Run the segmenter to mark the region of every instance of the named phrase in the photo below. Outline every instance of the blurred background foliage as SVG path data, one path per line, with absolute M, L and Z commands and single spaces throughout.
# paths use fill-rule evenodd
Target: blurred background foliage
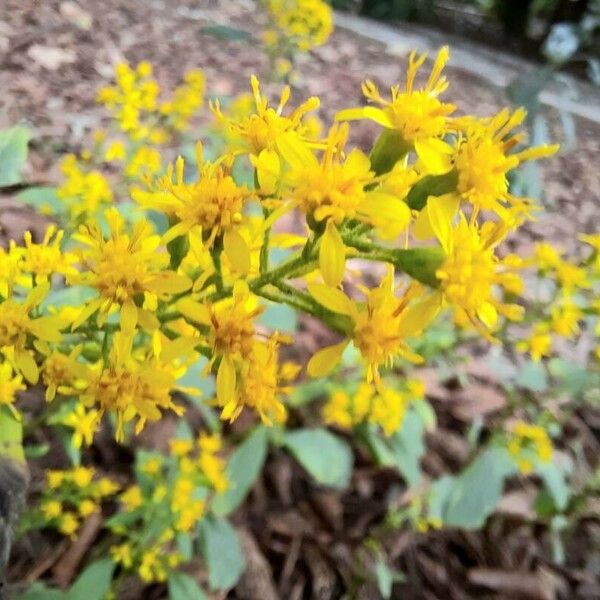
M 551 63 L 563 65 L 569 63 L 571 69 L 580 73 L 584 71 L 595 84 L 600 85 L 600 0 L 330 0 L 334 8 L 388 21 L 401 20 L 439 26 L 445 31 L 451 30 L 458 34 L 479 39 L 502 41 L 508 37 L 519 52 L 528 49 L 530 53 L 538 53 Z

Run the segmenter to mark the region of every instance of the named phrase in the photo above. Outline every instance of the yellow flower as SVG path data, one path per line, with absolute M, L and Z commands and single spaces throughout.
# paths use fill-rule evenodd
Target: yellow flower
M 89 301 L 82 309 L 71 328 L 76 329 L 93 314 L 100 310 L 99 323 L 103 324 L 113 308 L 120 309 L 121 328 L 126 331 L 133 331 L 138 323 L 144 328 L 150 330 L 155 329 L 158 324 L 151 312 L 137 305 L 136 299 L 139 295 L 156 294 L 160 296 L 182 292 L 191 287 L 191 280 L 168 269 L 169 255 L 160 249 L 160 236 L 152 234 L 152 226 L 146 221 L 137 221 L 131 234 L 124 231 L 124 219 L 115 208 L 105 211 L 110 230 L 110 237 L 106 239 L 97 223 L 89 222 L 72 237 L 86 247 L 78 249 L 84 269 L 80 275 L 71 277 L 71 282 L 92 287 L 99 292 L 100 298 Z
M 202 105 L 204 98 L 205 79 L 202 71 L 198 69 L 192 69 L 185 74 L 184 80 L 184 84 L 177 88 L 174 93 L 171 101 L 161 104 L 160 111 L 163 115 L 167 116 L 175 129 L 179 131 L 185 130 L 191 117 Z
M 49 500 L 44 502 L 41 506 L 42 513 L 47 520 L 51 520 L 61 515 L 63 508 L 61 502 L 54 500 Z
M 527 474 L 532 471 L 536 460 L 543 463 L 548 463 L 552 458 L 553 451 L 551 441 L 545 429 L 537 425 L 530 425 L 519 420 L 513 427 L 508 443 L 508 450 L 522 473 Z
M 65 475 L 63 471 L 53 470 L 48 470 L 46 473 L 47 485 L 51 490 L 59 488 L 65 480 Z
M 68 155 L 61 164 L 61 170 L 66 179 L 57 190 L 57 197 L 69 208 L 71 220 L 78 221 L 92 217 L 104 205 L 111 204 L 113 200 L 113 194 L 107 179 L 97 169 L 86 172 L 79 166 L 75 155 Z
M 104 158 L 107 162 L 118 161 L 124 161 L 126 158 L 126 149 L 124 144 L 121 140 L 117 140 L 110 143 L 105 152 Z
M 177 388 L 177 378 L 185 373 L 185 368 L 181 369 L 175 362 L 178 356 L 173 357 L 169 356 L 169 361 L 159 359 L 150 352 L 132 355 L 132 338 L 119 332 L 114 338 L 107 365 L 100 363 L 90 370 L 89 378 L 86 386 L 80 397 L 84 406 L 89 407 L 97 406 L 101 416 L 106 410 L 116 413 L 116 439 L 121 442 L 124 438 L 124 424 L 137 417 L 135 430 L 138 434 L 148 420 L 154 421 L 160 419 L 162 410 L 172 410 L 181 416 L 183 409 L 173 402 L 171 392 Z
M 272 30 L 264 33 L 270 34 L 270 40 L 266 39 L 267 45 L 274 46 L 278 40 L 279 34 L 288 44 L 292 44 L 302 51 L 307 51 L 312 47 L 324 44 L 329 37 L 333 29 L 333 18 L 331 8 L 322 0 L 268 0 L 267 6 L 271 19 L 279 30 L 280 34 Z
M 448 87 L 448 83 L 442 72 L 449 57 L 449 51 L 446 46 L 439 50 L 430 75 L 424 87 L 418 90 L 413 89 L 417 72 L 427 58 L 426 54 L 418 55 L 413 51 L 410 55 L 405 87 L 395 86 L 391 88 L 391 100 L 386 100 L 381 96 L 377 87 L 372 81 L 366 81 L 362 87 L 363 93 L 368 100 L 380 105 L 382 108 L 371 106 L 343 110 L 336 115 L 336 120 L 369 119 L 387 129 L 398 133 L 407 150 L 414 148 L 421 161 L 433 172 L 444 172 L 449 170 L 448 149 L 441 139 L 451 129 L 449 115 L 455 110 L 454 105 L 440 102 L 439 97 Z
M 143 498 L 142 494 L 141 489 L 138 485 L 131 485 L 126 491 L 121 494 L 120 499 L 129 511 L 133 511 L 142 506 L 143 502 Z
M 214 490 L 218 493 L 225 491 L 229 487 L 229 483 L 225 474 L 225 461 L 216 455 L 221 446 L 221 442 L 220 437 L 213 435 L 214 436 L 201 435 L 199 439 L 199 446 L 200 450 L 198 460 L 199 467 L 202 473 Z
M 168 242 L 180 236 L 199 231 L 207 247 L 211 248 L 217 238 L 223 239 L 225 253 L 235 266 L 240 266 L 239 270 L 246 274 L 249 267 L 249 251 L 245 241 L 237 229 L 244 220 L 243 211 L 247 202 L 253 197 L 253 192 L 245 186 L 239 186 L 230 174 L 231 157 L 222 157 L 214 163 L 202 160 L 202 146 L 198 142 L 197 147 L 198 181 L 189 184 L 184 182 L 184 158 L 178 157 L 176 164 L 176 182 L 173 181 L 173 169 L 170 165 L 165 176 L 159 180 L 156 191 L 145 192 L 139 189 L 133 191 L 133 198 L 144 207 L 156 209 L 168 215 L 175 224 L 164 234 L 163 241 Z
M 95 512 L 99 511 L 99 506 L 93 501 L 88 499 L 84 499 L 79 505 L 78 510 L 79 508 L 79 514 L 84 518 L 89 516 Z
M 516 343 L 515 348 L 520 352 L 529 352 L 533 361 L 538 362 L 544 357 L 550 356 L 552 352 L 552 337 L 549 330 L 549 325 L 546 323 L 536 323 L 533 328 L 528 338 L 520 340 Z
M 85 488 L 91 484 L 94 473 L 94 469 L 80 466 L 73 469 L 71 474 L 71 478 L 77 487 Z
M 52 351 L 46 344 L 38 343 L 37 348 L 45 357 L 43 361 L 41 369 L 42 375 L 42 380 L 46 388 L 45 397 L 47 401 L 52 401 L 56 396 L 57 391 L 61 391 L 68 395 L 73 391 L 71 386 L 76 384 L 77 381 L 85 378 L 87 374 L 87 367 L 77 360 L 83 349 L 81 345 L 75 346 L 67 356 L 57 351 Z
M 212 305 L 204 305 L 185 297 L 176 304 L 179 311 L 189 320 L 209 327 L 209 342 L 214 356 L 207 366 L 209 370 L 216 360 L 220 359 L 216 380 L 217 396 L 220 405 L 226 406 L 235 399 L 237 376 L 236 364 L 248 361 L 253 351 L 255 334 L 254 320 L 264 309 L 258 305 L 256 297 L 250 293 L 247 283 L 241 280 L 235 282 L 232 296 Z
M 552 307 L 551 316 L 552 329 L 557 334 L 564 337 L 571 337 L 579 334 L 579 321 L 585 316 L 580 307 L 575 304 L 571 298 L 565 297 L 556 305 Z
M 422 361 L 421 357 L 412 352 L 405 341 L 407 337 L 418 334 L 435 316 L 439 307 L 431 300 L 408 307 L 410 301 L 418 292 L 418 286 L 414 283 L 401 297 L 397 297 L 394 292 L 393 268 L 389 265 L 387 274 L 376 289 L 364 290 L 366 297 L 366 303 L 358 306 L 341 290 L 322 284 L 308 284 L 308 291 L 321 304 L 329 310 L 349 318 L 349 338 L 338 344 L 320 350 L 310 360 L 307 367 L 308 374 L 314 377 L 324 376 L 336 366 L 350 340 L 360 352 L 367 367 L 367 382 L 375 381 L 378 386 L 380 381 L 378 368 L 382 365 L 391 365 L 396 356 L 418 363 Z
M 81 448 L 82 444 L 89 446 L 92 444 L 93 438 L 99 426 L 101 417 L 100 412 L 94 409 L 87 411 L 82 404 L 77 404 L 75 410 L 64 417 L 62 421 L 63 424 L 73 429 L 72 443 L 75 448 Z
M 67 512 L 62 514 L 59 524 L 59 528 L 60 532 L 73 538 L 79 527 L 79 522 L 76 516 L 73 513 Z
M 319 100 L 315 96 L 309 99 L 294 110 L 287 116 L 282 115 L 283 110 L 290 97 L 290 88 L 286 86 L 282 92 L 280 101 L 277 108 L 270 107 L 266 98 L 261 95 L 259 80 L 252 74 L 251 83 L 255 104 L 255 113 L 247 116 L 243 116 L 238 120 L 228 119 L 222 112 L 218 100 L 211 104 L 211 109 L 217 118 L 224 126 L 227 131 L 231 141 L 240 140 L 240 150 L 258 155 L 264 150 L 278 151 L 278 142 L 289 137 L 294 137 L 306 139 L 307 130 L 304 120 L 305 114 L 319 107 Z
M 28 278 L 23 273 L 23 259 L 24 251 L 22 247 L 16 246 L 15 242 L 10 240 L 8 252 L 0 246 L 0 296 L 7 300 L 12 293 L 14 285 L 18 283 L 26 285 L 29 283 Z
M 509 151 L 522 141 L 524 134 L 512 132 L 525 120 L 526 113 L 524 109 L 518 109 L 511 114 L 508 109 L 504 109 L 492 118 L 480 120 L 465 118 L 465 133 L 458 136 L 453 157 L 454 167 L 458 174 L 457 194 L 459 199 L 470 202 L 477 210 L 481 209 L 496 212 L 504 221 L 511 221 L 510 213 L 506 207 L 516 207 L 517 211 L 522 211 L 522 206 L 526 199 L 514 197 L 510 192 L 507 176 L 508 172 L 517 167 L 521 162 L 553 155 L 558 149 L 558 145 L 544 145 L 525 149 L 509 155 Z
M 237 418 L 245 406 L 252 408 L 258 413 L 263 423 L 270 426 L 274 422 L 281 424 L 286 421 L 287 413 L 285 406 L 279 397 L 283 393 L 289 392 L 289 388 L 279 385 L 279 381 L 282 377 L 278 361 L 278 341 L 276 337 L 265 342 L 259 341 L 253 341 L 252 350 L 247 360 L 243 363 L 237 376 L 237 388 L 230 400 L 224 404 L 220 402 L 223 407 L 221 419 L 232 421 Z
M 24 235 L 25 247 L 23 257 L 22 270 L 34 274 L 36 283 L 41 283 L 46 281 L 55 273 L 66 276 L 77 272 L 73 265 L 77 258 L 72 253 L 62 253 L 60 246 L 64 235 L 64 231 L 58 231 L 53 224 L 47 228 L 43 240 L 40 244 L 33 243 L 31 232 L 26 231 Z
M 157 475 L 161 470 L 163 462 L 161 458 L 155 457 L 151 457 L 146 460 L 140 468 L 143 473 L 150 476 Z
M 487 222 L 480 228 L 473 222 L 469 223 L 461 212 L 457 226 L 452 227 L 443 211 L 439 206 L 440 198 L 430 198 L 426 208 L 433 228 L 445 254 L 444 261 L 435 274 L 441 283 L 436 294 L 441 302 L 450 304 L 454 310 L 467 319 L 484 335 L 490 337 L 486 330 L 495 326 L 499 312 L 509 319 L 517 320 L 521 318 L 523 310 L 519 305 L 502 303 L 495 295 L 500 287 L 517 294 L 522 290 L 522 281 L 515 271 L 521 262 L 515 257 L 510 255 L 501 260 L 495 256 L 494 249 L 507 233 L 507 227 L 502 224 Z
M 7 362 L 0 362 L 0 406 L 7 406 L 16 417 L 19 418 L 18 411 L 14 408 L 13 404 L 16 398 L 16 393 L 26 389 L 26 387 L 23 383 L 23 377 L 19 374 L 14 374 L 12 366 Z
M 153 177 L 161 171 L 162 167 L 161 155 L 159 151 L 154 148 L 146 146 L 141 146 L 136 150 L 127 163 L 124 168 L 124 173 L 126 177 L 134 179 Z
M 111 546 L 110 551 L 111 557 L 116 563 L 121 564 L 124 568 L 128 569 L 133 566 L 133 555 L 131 545 L 127 543 L 125 543 L 115 546 Z
M 38 380 L 39 370 L 31 352 L 27 348 L 28 334 L 41 341 L 60 342 L 62 338 L 60 331 L 65 325 L 60 319 L 50 316 L 31 318 L 30 313 L 40 304 L 47 294 L 49 287 L 47 283 L 36 286 L 22 303 L 12 300 L 6 300 L 0 304 L 0 350 L 11 353 L 12 361 L 28 382 L 35 384 Z
M 101 498 L 115 494 L 119 489 L 119 485 L 114 482 L 109 478 L 103 477 L 96 481 L 93 491 L 93 496 L 96 498 Z
M 175 440 L 170 440 L 169 444 L 170 448 L 170 451 L 173 456 L 181 457 L 186 455 L 190 453 L 193 447 L 193 443 L 192 440 L 177 439 Z
M 539 242 L 535 244 L 534 257 L 531 261 L 531 264 L 535 265 L 539 269 L 543 271 L 556 268 L 560 264 L 562 251 L 556 248 L 550 242 Z

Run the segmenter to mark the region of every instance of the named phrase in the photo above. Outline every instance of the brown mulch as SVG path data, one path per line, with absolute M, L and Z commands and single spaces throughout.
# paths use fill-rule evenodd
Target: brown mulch
M 377 469 L 358 451 L 351 487 L 341 494 L 317 487 L 290 457 L 274 451 L 250 496 L 233 517 L 247 558 L 248 570 L 229 598 L 339 599 L 345 591 L 350 598 L 373 599 L 380 597 L 371 577 L 373 558 L 363 542 L 373 536 L 384 547 L 392 565 L 405 574 L 405 581 L 394 586 L 393 597 L 413 599 L 530 598 L 600 598 L 600 586 L 588 568 L 600 546 L 600 525 L 594 517 L 577 522 L 567 536 L 567 564 L 561 567 L 552 562 L 550 534 L 518 507 L 531 502 L 531 490 L 523 483 L 506 502 L 512 510 L 495 515 L 481 532 L 440 531 L 421 534 L 382 528 L 388 502 L 401 500 L 404 490 L 401 479 L 390 470 Z M 33 127 L 33 139 L 27 180 L 55 184 L 59 179 L 57 164 L 64 153 L 81 149 L 90 130 L 103 123 L 104 111 L 94 104 L 96 89 L 110 81 L 113 65 L 120 60 L 153 62 L 157 79 L 166 91 L 173 88 L 187 69 L 200 66 L 206 73 L 209 94 L 232 95 L 248 90 L 249 74 L 266 75 L 267 63 L 257 41 L 227 41 L 202 32 L 207 24 L 215 23 L 242 28 L 258 39 L 262 17 L 252 1 L 88 0 L 2 0 L 0 10 L 0 128 L 22 121 Z M 600 126 L 577 120 L 577 150 L 554 157 L 544 168 L 546 200 L 551 212 L 521 234 L 515 247 L 524 248 L 543 236 L 570 248 L 577 233 L 598 230 L 600 223 Z M 328 123 L 337 109 L 361 104 L 360 82 L 367 77 L 387 86 L 401 79 L 407 57 L 389 56 L 380 45 L 338 29 L 329 43 L 301 61 L 302 78 L 292 92 L 296 103 L 310 95 L 321 96 L 323 120 Z M 441 429 L 429 438 L 424 470 L 430 477 L 457 470 L 470 456 L 463 437 L 468 422 L 478 415 L 488 417 L 506 405 L 493 374 L 481 372 L 476 361 L 470 374 L 476 385 L 465 390 L 453 381 L 445 386 L 435 383 L 435 373 L 429 373 L 431 399 L 439 415 Z M 58 546 L 54 540 L 37 539 L 18 546 L 9 576 L 14 581 L 50 576 L 66 581 L 82 559 L 81 548 Z M 464 110 L 487 115 L 507 103 L 501 92 L 456 68 L 448 70 L 451 86 L 447 96 Z M 0 236 L 14 237 L 38 218 L 7 195 L 0 196 Z M 95 463 L 122 476 L 132 458 L 106 440 L 98 440 L 93 449 Z M 353 127 L 354 142 L 367 146 L 375 131 L 363 122 Z M 164 598 L 163 587 L 142 591 L 133 584 L 126 598 Z M 550 130 L 560 136 L 557 114 L 549 113 Z M 301 334 L 308 344 L 315 333 L 307 322 Z M 598 428 L 586 430 L 597 445 Z M 95 523 L 87 530 L 93 541 Z M 165 429 L 154 437 L 164 439 Z M 278 86 L 266 85 L 274 93 Z

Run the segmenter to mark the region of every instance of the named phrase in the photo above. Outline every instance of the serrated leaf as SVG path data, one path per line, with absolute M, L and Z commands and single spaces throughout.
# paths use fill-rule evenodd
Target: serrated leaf
M 200 523 L 199 529 L 201 537 L 202 549 L 208 570 L 209 587 L 213 590 L 228 590 L 236 584 L 245 568 L 245 562 L 236 532 L 226 519 L 209 516 Z
M 179 571 L 173 571 L 169 576 L 167 582 L 168 594 L 170 600 L 206 600 L 206 595 L 193 578 L 186 574 Z
M 262 468 L 267 453 L 267 433 L 264 427 L 258 426 L 235 451 L 230 458 L 227 466 L 226 473 L 230 486 L 226 491 L 215 496 L 212 506 L 213 512 L 217 515 L 225 516 L 234 511 L 242 502 L 254 483 Z
M 348 444 L 342 439 L 322 428 L 295 430 L 285 434 L 283 440 L 285 446 L 305 469 L 321 484 L 339 488 L 343 488 L 347 486 L 350 478 L 353 462 L 352 452 Z
M 0 186 L 7 186 L 22 182 L 21 170 L 26 161 L 30 134 L 29 129 L 19 126 L 0 131 Z

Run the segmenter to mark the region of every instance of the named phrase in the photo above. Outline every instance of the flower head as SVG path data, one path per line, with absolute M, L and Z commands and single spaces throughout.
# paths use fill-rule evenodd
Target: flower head
M 106 239 L 97 223 L 87 223 L 72 237 L 85 246 L 78 251 L 84 269 L 82 273 L 72 277 L 70 281 L 95 288 L 99 293 L 100 297 L 87 303 L 73 325 L 74 329 L 100 309 L 100 321 L 104 322 L 111 310 L 116 308 L 120 310 L 122 328 L 131 332 L 138 322 L 148 329 L 156 329 L 156 323 L 151 313 L 136 303 L 140 297 L 181 292 L 191 287 L 191 281 L 186 277 L 169 270 L 169 255 L 160 249 L 161 238 L 152 232 L 152 226 L 146 221 L 141 220 L 136 223 L 131 234 L 126 231 L 123 216 L 114 208 L 105 212 L 110 229 L 110 236 Z
M 257 155 L 263 150 L 277 150 L 279 141 L 288 136 L 306 138 L 307 129 L 304 120 L 305 114 L 319 107 L 319 100 L 315 97 L 310 98 L 286 116 L 283 115 L 283 110 L 290 97 L 290 88 L 286 86 L 282 92 L 278 108 L 269 107 L 267 99 L 260 93 L 260 83 L 254 74 L 251 78 L 251 83 L 255 105 L 255 112 L 238 120 L 228 120 L 222 112 L 218 100 L 211 104 L 211 109 L 215 115 L 229 131 L 229 135 L 241 140 L 241 150 Z

